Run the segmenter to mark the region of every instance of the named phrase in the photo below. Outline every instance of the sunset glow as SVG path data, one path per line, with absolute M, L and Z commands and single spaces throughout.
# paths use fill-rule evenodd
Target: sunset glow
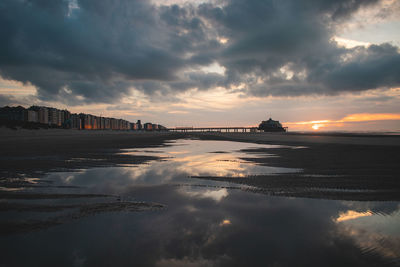
M 284 122 L 284 125 L 290 126 L 292 130 L 304 130 L 306 129 L 319 130 L 322 128 L 329 128 L 330 130 L 335 129 L 340 129 L 347 125 L 354 123 L 368 122 L 383 121 L 399 121 L 399 129 L 400 127 L 400 114 L 396 113 L 380 113 L 376 114 L 364 113 L 358 114 L 351 114 L 346 116 L 339 120 L 315 120 L 311 121 L 289 122 Z
M 313 124 L 311 128 L 314 130 L 320 130 L 318 129 L 324 125 L 318 124 L 314 124 L 314 126 Z
M 389 120 L 400 120 L 400 114 L 387 113 L 375 114 L 365 113 L 361 113 L 363 114 L 352 114 L 347 116 L 338 122 L 353 122 L 370 121 Z
M 0 62 L 0 106 L 45 106 L 98 116 L 120 118 L 133 122 L 138 120 L 157 123 L 169 127 L 257 126 L 260 122 L 269 118 L 282 122 L 293 131 L 350 131 L 354 130 L 377 131 L 398 131 L 400 127 L 400 83 L 398 77 L 400 67 L 399 2 L 393 0 L 328 2 L 318 1 L 298 9 L 300 2 L 292 0 L 286 2 L 265 0 L 269 3 L 230 0 L 222 1 L 200 0 L 196 1 L 172 0 L 126 0 L 88 5 L 85 1 L 73 0 L 57 2 L 51 5 L 46 2 L 34 1 L 27 6 L 24 1 L 6 0 L 0 9 L 6 19 L 3 23 L 12 33 L 2 36 L 5 47 L 11 48 L 0 51 L 0 57 L 7 59 Z M 223 19 L 210 14 L 225 14 Z M 233 21 L 247 21 L 242 26 Z

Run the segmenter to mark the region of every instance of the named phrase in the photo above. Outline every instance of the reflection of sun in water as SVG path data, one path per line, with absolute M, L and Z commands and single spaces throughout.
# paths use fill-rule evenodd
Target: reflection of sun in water
M 224 226 L 232 224 L 231 223 L 231 221 L 227 219 L 223 220 L 220 224 L 220 226 Z

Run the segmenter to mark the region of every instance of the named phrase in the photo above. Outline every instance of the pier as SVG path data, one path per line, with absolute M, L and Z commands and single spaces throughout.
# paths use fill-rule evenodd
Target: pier
M 256 132 L 258 131 L 257 127 L 176 127 L 174 128 L 168 128 L 169 131 L 176 132 Z
M 174 128 L 167 128 L 168 131 L 177 132 L 227 132 L 225 133 L 234 132 L 264 132 L 263 130 L 259 130 L 258 127 L 176 127 Z M 283 127 L 287 133 L 288 127 Z

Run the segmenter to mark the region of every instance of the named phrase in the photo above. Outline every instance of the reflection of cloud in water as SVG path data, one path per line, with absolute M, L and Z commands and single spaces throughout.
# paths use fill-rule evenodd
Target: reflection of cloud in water
M 142 155 L 158 153 L 158 155 L 164 159 L 163 161 L 153 161 L 148 164 L 144 164 L 133 166 L 101 168 L 84 170 L 80 172 L 68 173 L 60 173 L 50 174 L 48 178 L 56 181 L 60 184 L 67 185 L 81 186 L 92 189 L 98 192 L 119 194 L 124 192 L 126 188 L 130 186 L 147 185 L 193 183 L 189 176 L 222 176 L 243 177 L 249 175 L 296 172 L 299 170 L 295 169 L 282 168 L 258 165 L 254 163 L 241 160 L 240 158 L 248 155 L 238 151 L 242 149 L 265 147 L 280 147 L 275 145 L 260 145 L 235 142 L 218 141 L 181 140 L 166 147 L 145 148 L 141 149 L 125 149 L 123 153 L 127 154 Z M 208 190 L 207 192 L 203 190 L 203 196 L 220 200 L 221 196 L 212 191 Z M 200 183 L 216 184 L 216 182 L 208 181 L 203 181 Z M 224 151 L 229 153 L 208 153 L 214 151 Z
M 340 213 L 338 219 L 337 217 L 336 222 L 346 221 L 349 220 L 356 219 L 361 217 L 372 216 L 372 212 L 368 210 L 368 211 L 363 212 L 359 212 L 351 210 L 349 210 L 343 213 Z
M 272 172 L 274 168 L 252 164 L 239 160 L 244 154 L 237 150 L 248 148 L 250 144 L 235 142 L 183 140 L 169 147 L 137 149 L 123 152 L 138 155 L 160 151 L 157 155 L 169 157 L 164 161 L 153 161 L 148 164 L 129 167 L 96 168 L 79 172 L 57 173 L 50 174 L 47 178 L 60 185 L 64 184 L 82 186 L 82 190 L 117 194 L 140 201 L 149 201 L 165 204 L 167 208 L 159 212 L 134 213 L 115 213 L 90 217 L 46 231 L 34 233 L 28 238 L 22 237 L 0 244 L 3 255 L 0 265 L 29 266 L 33 259 L 38 267 L 58 262 L 71 267 L 74 263 L 73 250 L 91 266 L 107 265 L 120 266 L 132 265 L 141 266 L 294 266 L 381 266 L 388 259 L 395 259 L 399 248 L 399 227 L 398 203 L 388 202 L 364 202 L 324 201 L 311 199 L 275 197 L 219 187 L 222 183 L 188 178 L 189 175 L 245 175 Z M 268 145 L 250 145 L 254 147 L 268 147 Z M 223 151 L 229 153 L 207 153 L 214 151 Z M 201 183 L 206 186 L 194 186 Z
M 356 224 L 361 220 L 371 220 L 371 216 L 335 223 L 331 218 L 337 218 L 339 213 L 349 209 L 344 201 L 323 201 L 311 199 L 273 197 L 236 190 L 227 190 L 228 194 L 218 201 L 208 197 L 193 196 L 180 190 L 196 191 L 197 187 L 180 187 L 165 185 L 154 185 L 150 186 L 128 186 L 124 188 L 124 195 L 139 200 L 149 200 L 167 205 L 166 210 L 136 214 L 128 213 L 113 213 L 85 218 L 85 220 L 59 226 L 48 231 L 31 233 L 29 238 L 22 236 L 9 242 L 2 242 L 0 248 L 3 253 L 1 263 L 12 263 L 16 266 L 29 266 L 33 259 L 38 267 L 61 262 L 63 266 L 73 266 L 73 251 L 78 251 L 79 256 L 86 259 L 85 263 L 90 266 L 110 265 L 115 266 L 166 266 L 170 265 L 197 266 L 347 266 L 384 266 L 386 254 L 382 253 L 377 255 L 368 253 L 364 249 L 368 244 L 362 243 L 357 237 L 378 242 L 382 232 L 374 231 L 375 235 L 363 235 L 363 228 L 355 228 L 360 233 L 351 235 L 345 226 L 351 223 Z M 99 169 L 91 175 L 100 175 L 100 180 L 130 179 L 129 171 L 119 168 L 112 169 Z M 387 210 L 394 203 L 380 203 L 376 207 L 374 203 L 362 203 L 362 208 L 354 206 L 351 209 L 359 212 L 363 210 Z M 397 242 L 395 238 L 385 235 L 387 242 Z M 89 177 L 87 172 L 85 176 L 79 178 L 82 182 Z M 398 248 L 392 245 L 392 250 Z M 386 218 L 390 216 L 380 216 Z
M 360 249 L 363 253 L 368 254 L 377 254 L 382 256 L 382 257 L 390 259 L 399 263 L 400 261 L 400 236 L 390 236 L 377 232 L 369 232 L 364 229 L 360 229 L 348 226 L 344 226 L 346 227 L 342 227 L 342 234 L 349 237 L 353 239 L 355 243 Z
M 339 230 L 343 236 L 351 237 L 364 254 L 378 254 L 386 258 L 388 258 L 400 264 L 400 211 L 399 209 L 389 214 L 391 215 L 380 213 L 374 213 L 369 210 L 362 212 L 358 212 L 350 210 L 344 213 L 340 213 L 337 221 Z
M 251 164 L 244 164 L 239 162 L 237 158 L 232 155 L 219 155 L 217 154 L 213 155 L 207 154 L 209 155 L 202 155 L 190 156 L 179 158 L 171 159 L 171 161 L 182 163 L 178 168 L 182 171 L 194 176 L 199 175 L 231 176 L 243 176 L 253 170 L 256 169 L 255 166 L 245 166 Z
M 185 190 L 181 190 L 182 193 L 190 195 L 191 197 L 204 198 L 209 198 L 214 200 L 217 202 L 219 202 L 224 198 L 228 196 L 228 190 L 225 188 L 221 188 L 223 189 L 215 190 L 211 190 L 209 189 L 197 191 L 190 191 L 186 189 Z
M 283 147 L 278 145 L 262 145 L 225 141 L 210 141 L 188 140 L 179 140 L 170 146 L 161 148 L 146 148 L 142 150 L 138 149 L 124 149 L 122 154 L 141 155 L 145 155 L 157 151 L 161 157 L 165 157 L 166 161 L 180 163 L 174 166 L 181 172 L 191 176 L 209 175 L 214 176 L 228 176 L 243 177 L 247 175 L 267 174 L 278 173 L 287 173 L 298 172 L 299 169 L 282 168 L 258 165 L 252 162 L 241 160 L 240 157 L 249 157 L 249 155 L 239 150 L 245 149 L 270 148 L 278 148 Z M 159 169 L 169 165 L 157 164 L 151 164 Z M 216 151 L 220 153 L 211 153 Z

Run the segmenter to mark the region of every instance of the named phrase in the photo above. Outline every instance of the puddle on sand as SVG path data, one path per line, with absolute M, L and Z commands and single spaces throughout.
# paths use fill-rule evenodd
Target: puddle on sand
M 277 148 L 282 147 L 277 145 L 261 145 L 235 142 L 219 141 L 180 140 L 169 143 L 171 146 L 161 147 L 137 149 L 123 149 L 119 154 L 140 156 L 155 155 L 160 156 L 162 160 L 154 161 L 146 164 L 136 165 L 127 165 L 116 167 L 87 169 L 80 172 L 62 172 L 50 174 L 46 179 L 54 181 L 57 185 L 68 186 L 81 186 L 83 191 L 91 190 L 91 192 L 109 194 L 122 194 L 127 187 L 134 186 L 147 186 L 167 184 L 172 185 L 183 185 L 202 186 L 206 185 L 209 188 L 232 187 L 233 185 L 227 182 L 221 182 L 189 178 L 193 176 L 245 177 L 251 175 L 260 175 L 292 173 L 299 173 L 301 169 L 288 168 L 265 166 L 241 159 L 243 157 L 249 158 L 249 155 L 239 150 L 253 148 Z M 270 154 L 257 154 L 252 157 L 269 156 L 275 156 Z M 53 190 L 61 191 L 60 187 Z M 236 184 L 234 187 L 240 188 Z
M 168 147 L 149 149 L 126 149 L 122 150 L 121 154 L 130 155 L 153 155 L 158 152 L 157 156 L 166 158 L 169 164 L 174 164 L 179 171 L 188 173 L 189 176 L 217 176 L 242 177 L 250 175 L 268 174 L 291 173 L 301 172 L 301 169 L 275 167 L 259 165 L 252 162 L 240 159 L 245 157 L 249 158 L 249 154 L 239 151 L 243 149 L 276 148 L 286 147 L 288 146 L 251 144 L 238 142 L 221 141 L 179 140 Z M 276 155 L 270 154 L 256 155 L 252 157 L 260 156 L 265 157 L 271 157 Z
M 111 212 L 98 214 L 50 227 L 45 230 L 4 236 L 0 236 L 0 248 L 3 254 L 0 260 L 0 265 L 75 266 L 125 266 L 129 265 L 146 266 L 338 266 L 381 266 L 385 264 L 398 264 L 400 256 L 400 206 L 398 202 L 361 202 L 275 197 L 238 190 L 240 186 L 222 182 L 187 178 L 192 175 L 241 176 L 262 174 L 299 172 L 299 169 L 277 168 L 258 165 L 239 159 L 248 155 L 238 150 L 252 148 L 268 148 L 269 146 L 235 142 L 217 141 L 180 140 L 166 147 L 125 150 L 121 152 L 137 155 L 158 154 L 164 161 L 152 161 L 143 165 L 89 169 L 79 172 L 52 173 L 43 178 L 61 186 L 77 186 L 77 188 L 29 188 L 31 192 L 110 194 L 122 196 L 120 201 L 139 201 L 164 204 L 165 208 L 140 212 Z M 2 219 L 15 217 L 21 219 L 31 216 L 37 221 L 43 213 L 1 212 Z M 58 204 L 73 203 L 77 200 L 56 199 L 49 202 Z M 46 201 L 29 200 L 29 203 L 50 203 Z

